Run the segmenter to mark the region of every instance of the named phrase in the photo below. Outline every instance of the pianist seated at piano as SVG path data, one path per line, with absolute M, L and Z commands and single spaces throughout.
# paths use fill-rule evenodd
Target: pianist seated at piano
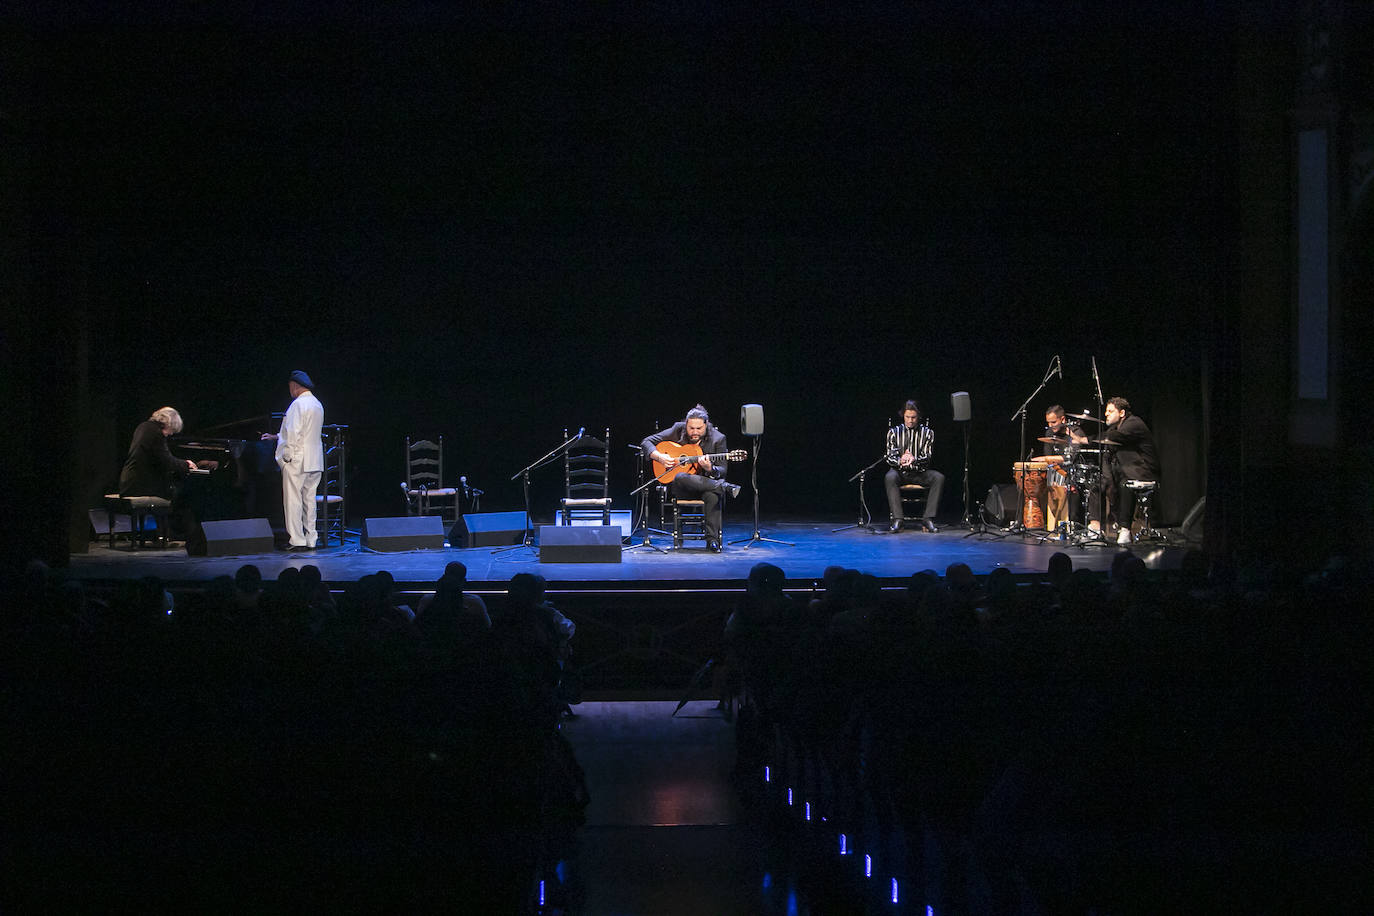
M 130 448 L 120 476 L 119 496 L 153 496 L 171 500 L 175 496 L 176 482 L 198 468 L 194 461 L 173 457 L 167 443 L 167 438 L 180 432 L 184 425 L 178 411 L 171 407 L 162 407 L 152 413 L 149 419 L 141 423 L 135 430 Z

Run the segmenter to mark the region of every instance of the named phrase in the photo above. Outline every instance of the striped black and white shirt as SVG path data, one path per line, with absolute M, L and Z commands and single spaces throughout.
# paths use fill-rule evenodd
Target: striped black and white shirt
M 910 470 L 917 472 L 928 469 L 932 453 L 934 438 L 934 433 L 928 426 L 920 425 L 914 429 L 908 428 L 902 423 L 888 430 L 886 441 L 886 459 L 888 464 L 895 468 L 899 467 L 901 456 L 908 451 L 914 456 L 914 462 Z

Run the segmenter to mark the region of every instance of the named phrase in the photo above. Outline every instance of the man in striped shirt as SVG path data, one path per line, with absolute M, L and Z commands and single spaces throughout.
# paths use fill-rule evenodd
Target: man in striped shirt
M 927 488 L 927 497 L 922 525 L 928 532 L 938 531 L 934 519 L 937 512 L 945 478 L 943 474 L 929 468 L 934 438 L 934 433 L 927 427 L 919 424 L 919 410 L 914 400 L 908 400 L 904 405 L 902 423 L 888 430 L 886 441 L 886 459 L 889 466 L 884 482 L 892 518 L 890 530 L 894 533 L 901 531 L 903 517 L 900 488 L 904 484 L 918 484 Z

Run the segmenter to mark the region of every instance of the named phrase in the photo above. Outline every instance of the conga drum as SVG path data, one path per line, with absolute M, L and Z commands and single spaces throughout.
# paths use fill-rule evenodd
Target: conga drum
M 1060 524 L 1069 520 L 1068 502 L 1069 496 L 1068 488 L 1066 483 L 1070 469 L 1065 463 L 1061 455 L 1046 455 L 1039 458 L 1048 465 L 1046 501 L 1046 529 L 1052 531 L 1056 530 Z
M 1049 465 L 1042 461 L 1023 461 L 1013 463 L 1013 478 L 1024 494 L 1024 499 L 1021 522 L 1024 527 L 1044 529 L 1046 524 L 1045 514 L 1048 470 Z

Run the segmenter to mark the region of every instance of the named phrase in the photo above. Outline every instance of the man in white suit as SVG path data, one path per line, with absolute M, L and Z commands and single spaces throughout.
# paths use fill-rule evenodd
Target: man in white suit
M 295 550 L 313 548 L 317 545 L 316 516 L 316 492 L 325 466 L 321 436 L 325 409 L 312 392 L 313 382 L 304 371 L 296 370 L 291 373 L 288 386 L 293 400 L 283 419 L 277 439 L 275 458 L 282 473 L 285 522 L 288 535 L 288 549 Z

